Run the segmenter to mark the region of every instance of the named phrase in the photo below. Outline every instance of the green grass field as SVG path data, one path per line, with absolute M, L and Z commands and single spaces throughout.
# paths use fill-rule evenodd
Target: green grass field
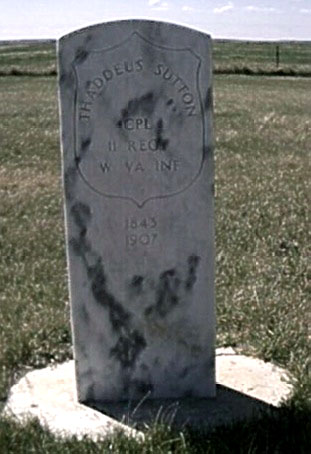
M 0 75 L 13 74 L 38 74 L 55 75 L 56 71 L 56 67 L 55 56 L 56 52 L 54 43 L 40 43 L 34 44 L 20 43 L 18 42 L 10 44 L 4 44 L 0 42 Z
M 290 75 L 311 76 L 311 42 L 248 42 L 244 42 L 215 40 L 213 45 L 214 65 L 215 73 L 259 74 Z M 56 75 L 55 52 L 55 43 L 13 43 L 8 45 L 0 42 L 0 75 L 5 75 L 9 74 L 18 75 Z M 279 46 L 279 66 L 276 65 L 276 46 Z
M 142 444 L 119 437 L 100 443 L 57 440 L 34 422 L 22 428 L 3 418 L 0 422 L 0 453 L 98 453 L 102 452 L 181 453 L 236 453 L 307 454 L 311 452 L 311 348 L 310 265 L 310 193 L 311 101 L 310 79 L 229 75 L 216 75 L 214 83 L 216 148 L 216 285 L 218 326 L 217 333 L 217 346 L 233 346 L 238 351 L 271 361 L 289 370 L 295 392 L 277 416 L 266 416 L 260 420 L 219 429 L 213 433 L 176 432 L 166 427 L 152 427 L 146 430 L 146 441 Z M 56 77 L 28 77 L 0 76 L 0 196 L 0 400 L 4 403 L 10 386 L 26 371 L 72 358 L 64 237 Z M 0 69 L 9 67 L 9 58 L 19 68 L 34 67 L 43 71 L 55 64 L 54 51 L 50 45 L 42 55 L 39 47 L 37 57 L 32 61 L 23 58 L 18 48 L 0 48 Z
M 311 76 L 311 42 L 240 42 L 215 40 L 214 44 L 214 56 L 215 70 L 219 73 L 233 73 L 259 74 L 292 75 Z M 279 49 L 279 61 L 277 65 L 276 50 L 277 45 Z

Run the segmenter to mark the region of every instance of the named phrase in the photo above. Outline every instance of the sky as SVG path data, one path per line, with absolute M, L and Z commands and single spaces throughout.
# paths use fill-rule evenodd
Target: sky
M 185 25 L 208 33 L 214 38 L 258 40 L 311 40 L 311 0 L 137 0 L 0 0 L 1 11 L 0 18 L 0 40 L 48 38 L 58 38 L 74 30 L 98 23 L 121 19 L 145 18 L 165 21 Z

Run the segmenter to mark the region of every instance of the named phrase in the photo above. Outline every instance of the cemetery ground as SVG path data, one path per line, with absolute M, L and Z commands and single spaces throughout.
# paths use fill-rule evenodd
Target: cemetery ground
M 119 436 L 100 443 L 72 440 L 59 440 L 44 430 L 34 421 L 22 427 L 3 418 L 0 422 L 0 453 L 97 453 L 101 452 L 206 453 L 311 453 L 311 364 L 310 360 L 311 318 L 308 265 L 307 261 L 310 256 L 310 179 L 311 103 L 310 79 L 298 77 L 268 77 L 233 75 L 217 75 L 214 80 L 216 153 L 216 272 L 217 346 L 232 346 L 239 352 L 273 362 L 289 370 L 294 388 L 293 395 L 276 414 L 218 429 L 211 433 L 172 430 L 166 423 L 145 428 L 146 440 L 142 443 Z M 56 80 L 54 76 L 22 77 L 6 76 L 0 78 L 0 138 L 1 144 L 0 167 L 0 327 L 0 400 L 4 403 L 11 385 L 27 371 L 72 358 L 65 252 Z

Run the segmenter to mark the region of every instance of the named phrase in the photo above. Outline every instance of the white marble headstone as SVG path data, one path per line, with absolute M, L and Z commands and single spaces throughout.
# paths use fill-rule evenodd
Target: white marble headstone
M 210 397 L 215 395 L 214 344 L 215 329 L 214 308 L 213 159 L 212 115 L 211 44 L 209 36 L 191 29 L 171 24 L 144 20 L 129 20 L 102 24 L 79 30 L 61 38 L 58 44 L 60 101 L 67 244 L 70 281 L 71 310 L 79 401 L 90 405 L 128 399 L 155 398 Z

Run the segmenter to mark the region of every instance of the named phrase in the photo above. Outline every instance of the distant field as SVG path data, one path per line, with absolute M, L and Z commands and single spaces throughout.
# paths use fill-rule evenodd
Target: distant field
M 242 42 L 214 40 L 214 64 L 215 72 L 220 73 L 299 75 L 304 76 L 311 76 L 311 42 L 283 42 L 279 43 L 271 42 Z M 55 44 L 51 43 L 34 43 L 28 44 L 22 43 L 0 44 L 0 75 L 13 74 L 31 74 L 52 75 L 56 75 L 56 53 Z M 279 66 L 276 65 L 276 47 L 279 46 Z
M 247 74 L 247 68 L 250 72 L 257 73 L 281 73 L 282 71 L 288 74 L 298 74 L 302 75 L 307 74 L 311 75 L 311 42 L 284 42 L 280 43 L 272 42 L 248 42 L 218 41 L 214 41 L 214 58 L 215 68 L 218 72 L 231 71 L 236 72 L 244 70 Z M 277 46 L 279 54 L 279 63 L 277 68 L 277 58 L 276 60 Z
M 56 73 L 56 54 L 55 45 L 52 43 L 22 44 L 0 44 L 0 75 L 11 74 L 26 74 L 37 73 L 41 74 L 52 75 Z

